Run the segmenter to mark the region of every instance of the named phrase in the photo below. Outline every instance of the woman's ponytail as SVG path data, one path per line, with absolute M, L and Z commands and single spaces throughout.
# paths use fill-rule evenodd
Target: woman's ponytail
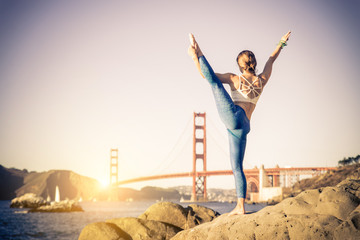
M 240 68 L 240 72 L 249 71 L 255 75 L 257 62 L 255 56 L 253 52 L 248 50 L 243 50 L 245 51 L 240 52 L 238 56 L 237 57 L 237 62 Z

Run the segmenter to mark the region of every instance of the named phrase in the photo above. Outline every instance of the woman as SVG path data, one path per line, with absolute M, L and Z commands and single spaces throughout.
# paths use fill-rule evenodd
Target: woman
M 235 180 L 235 184 L 238 201 L 236 207 L 231 211 L 229 215 L 245 214 L 244 203 L 246 195 L 246 179 L 243 170 L 243 161 L 245 150 L 247 134 L 250 132 L 250 119 L 260 96 L 271 75 L 273 63 L 279 55 L 282 49 L 286 45 L 291 33 L 289 30 L 281 39 L 275 50 L 270 56 L 261 74 L 256 75 L 256 66 L 257 64 L 255 56 L 252 52 L 247 50 L 240 52 L 237 58 L 237 61 L 241 74 L 240 76 L 232 73 L 219 74 L 214 72 L 201 51 L 193 35 L 190 34 L 191 45 L 188 52 L 193 59 L 201 75 L 208 80 L 211 86 L 220 117 L 227 129 L 229 139 L 230 151 L 230 160 Z M 231 97 L 225 89 L 223 84 L 229 84 L 231 89 Z

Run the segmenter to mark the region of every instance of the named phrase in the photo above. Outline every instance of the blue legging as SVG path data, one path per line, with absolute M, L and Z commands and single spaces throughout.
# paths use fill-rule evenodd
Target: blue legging
M 226 127 L 228 132 L 230 152 L 230 159 L 235 181 L 236 192 L 238 198 L 245 198 L 247 187 L 245 175 L 243 169 L 243 162 L 247 138 L 247 134 L 250 132 L 250 122 L 246 115 L 244 110 L 239 106 L 234 104 L 233 100 L 231 98 L 221 82 L 216 75 L 204 56 L 201 56 L 199 59 L 201 70 L 203 74 L 210 84 L 212 89 L 219 115 Z

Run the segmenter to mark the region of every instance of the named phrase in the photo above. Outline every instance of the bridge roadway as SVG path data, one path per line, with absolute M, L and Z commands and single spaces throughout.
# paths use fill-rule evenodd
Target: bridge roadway
M 321 167 L 309 167 L 305 168 L 270 168 L 264 169 L 267 175 L 275 175 L 280 176 L 280 172 L 286 172 L 285 176 L 286 175 L 316 175 L 316 173 L 323 172 L 336 169 L 337 168 Z M 148 176 L 141 177 L 119 181 L 118 181 L 116 185 L 120 185 L 132 183 L 159 179 L 174 178 L 189 177 L 193 177 L 194 172 L 186 172 L 184 173 L 179 173 L 167 174 Z M 229 175 L 233 175 L 232 170 L 217 170 L 215 171 L 197 171 L 195 176 L 212 176 Z M 259 169 L 255 168 L 253 169 L 245 169 L 244 172 L 246 176 L 253 176 L 259 174 Z

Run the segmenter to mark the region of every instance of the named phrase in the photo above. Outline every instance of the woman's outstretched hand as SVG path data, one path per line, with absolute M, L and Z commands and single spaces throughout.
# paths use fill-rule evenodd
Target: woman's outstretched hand
M 288 31 L 281 39 L 281 41 L 287 42 L 288 41 L 291 34 L 291 31 Z
M 197 58 L 201 56 L 202 54 L 202 53 L 193 35 L 193 34 L 190 33 L 189 35 L 190 41 L 190 46 L 188 50 L 188 54 L 193 58 Z

